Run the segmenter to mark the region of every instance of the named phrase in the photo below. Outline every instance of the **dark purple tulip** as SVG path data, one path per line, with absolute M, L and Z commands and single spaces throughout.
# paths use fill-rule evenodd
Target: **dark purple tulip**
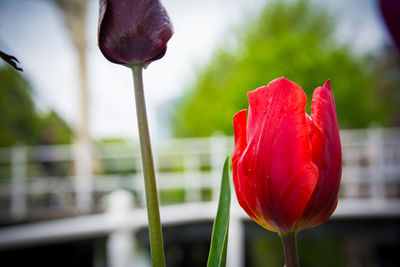
M 400 50 L 400 0 L 379 0 L 379 5 L 384 19 L 388 29 L 391 34 L 396 45 L 399 50 Z
M 131 65 L 140 63 L 147 65 L 153 61 L 162 58 L 166 51 L 166 45 L 173 33 L 173 28 L 169 18 L 165 9 L 161 4 L 159 0 L 100 0 L 100 9 L 98 29 L 98 44 L 101 51 L 106 58 L 111 62 L 124 65 L 130 67 Z

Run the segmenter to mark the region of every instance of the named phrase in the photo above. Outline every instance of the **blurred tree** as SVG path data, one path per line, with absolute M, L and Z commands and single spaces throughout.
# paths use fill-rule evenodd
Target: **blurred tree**
M 39 135 L 40 133 L 39 139 L 41 144 L 66 144 L 71 142 L 73 134 L 74 134 L 69 125 L 55 112 L 55 111 L 51 110 L 47 112 L 39 114 L 39 125 L 38 123 L 39 131 Z
M 31 96 L 31 89 L 27 82 L 16 72 L 12 69 L 8 67 L 2 67 L 0 70 L 0 114 L 2 114 L 0 117 L 0 146 L 8 146 L 13 144 L 18 141 L 30 144 L 34 143 L 35 139 L 38 135 L 37 128 L 38 119 L 35 115 L 35 108 Z
M 0 129 L 0 146 L 10 146 L 18 143 L 22 144 L 33 145 L 43 143 L 44 133 L 51 131 L 51 143 L 69 143 L 72 133 L 67 124 L 53 111 L 41 114 L 37 112 L 35 105 L 32 99 L 32 90 L 28 82 L 17 72 L 9 67 L 1 67 L 0 70 Z
M 305 0 L 293 1 L 286 1 L 278 0 L 266 5 L 260 16 L 243 27 L 236 38 L 237 43 L 234 49 L 226 49 L 227 44 L 216 52 L 210 63 L 198 71 L 197 80 L 191 85 L 177 104 L 175 115 L 172 119 L 172 129 L 174 136 L 180 137 L 191 136 L 208 136 L 219 130 L 227 134 L 232 134 L 232 116 L 241 109 L 247 108 L 248 104 L 246 92 L 267 84 L 273 79 L 283 76 L 299 84 L 306 92 L 308 99 L 308 113 L 310 109 L 312 93 L 315 88 L 323 85 L 326 80 L 330 78 L 336 101 L 339 123 L 342 128 L 353 128 L 366 127 L 372 122 L 377 122 L 385 126 L 393 109 L 393 103 L 388 105 L 387 99 L 377 91 L 376 79 L 368 65 L 368 58 L 364 56 L 357 56 L 346 46 L 338 44 L 335 38 L 335 22 L 326 12 Z

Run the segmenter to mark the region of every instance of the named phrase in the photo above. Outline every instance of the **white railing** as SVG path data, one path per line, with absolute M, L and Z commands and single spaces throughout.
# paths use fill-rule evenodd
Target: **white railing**
M 97 208 L 105 213 L 10 226 L 0 229 L 0 250 L 26 247 L 100 236 L 107 236 L 107 257 L 109 266 L 121 267 L 130 266 L 143 266 L 140 259 L 137 255 L 135 233 L 147 226 L 146 210 L 142 208 L 143 202 L 142 182 L 137 145 L 121 144 L 108 144 L 95 147 L 97 167 L 93 188 L 93 195 L 99 199 L 107 194 L 106 205 Z M 385 219 L 393 216 L 400 217 L 400 129 L 370 129 L 368 130 L 351 130 L 342 131 L 343 157 L 343 174 L 339 205 L 332 219 L 376 217 Z M 223 161 L 227 153 L 233 150 L 233 139 L 229 136 L 197 139 L 169 140 L 155 145 L 156 164 L 158 172 L 158 187 L 161 192 L 177 190 L 180 197 L 174 201 L 179 205 L 162 205 L 161 210 L 161 220 L 164 226 L 212 220 L 216 212 L 216 197 Z M 65 146 L 53 146 L 49 147 L 21 147 L 0 150 L 0 163 L 4 171 L 0 175 L 9 174 L 12 178 L 0 180 L 0 197 L 9 201 L 2 201 L 3 215 L 14 215 L 14 219 L 32 216 L 32 211 L 42 210 L 48 213 L 52 207 L 64 212 L 76 209 L 75 186 L 73 173 L 73 147 Z M 249 219 L 233 197 L 231 210 L 228 252 L 228 267 L 242 267 L 244 262 L 244 221 Z M 45 159 L 59 164 L 57 168 L 52 169 L 48 166 L 47 176 L 38 167 Z M 174 198 L 173 194 L 165 199 L 161 199 L 164 204 Z M 122 188 L 128 190 L 116 190 Z
M 74 152 L 77 148 L 72 145 L 0 148 L 0 221 L 35 220 L 77 215 L 76 187 L 74 169 Z M 162 205 L 210 201 L 215 200 L 218 192 L 223 161 L 228 153 L 233 152 L 233 137 L 215 136 L 208 138 L 182 139 L 165 140 L 154 145 L 158 187 Z M 400 198 L 400 129 L 395 128 L 389 129 L 372 128 L 361 130 L 341 130 L 343 153 L 343 173 L 340 197 L 344 199 L 374 200 L 381 201 Z M 101 212 L 105 210 L 103 196 L 118 189 L 125 189 L 133 193 L 135 207 L 140 208 L 144 205 L 143 183 L 138 145 L 134 143 L 108 143 L 93 145 L 93 164 L 95 170 L 92 191 L 93 203 L 92 212 Z

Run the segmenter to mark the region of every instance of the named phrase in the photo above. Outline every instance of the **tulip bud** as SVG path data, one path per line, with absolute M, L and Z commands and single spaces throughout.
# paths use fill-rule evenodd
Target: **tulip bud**
M 399 29 L 400 23 L 400 1 L 398 0 L 379 0 L 380 9 L 388 29 L 391 34 L 394 41 L 398 49 L 400 49 L 400 27 Z
M 249 103 L 248 115 L 246 119 L 246 110 L 242 110 L 234 116 L 235 147 L 232 159 L 233 175 L 235 190 L 240 205 L 252 219 L 265 228 L 272 231 L 284 233 L 294 233 L 303 229 L 318 225 L 326 221 L 336 208 L 341 175 L 341 147 L 337 121 L 335 104 L 329 81 L 314 91 L 310 116 L 305 112 L 306 96 L 300 86 L 284 78 L 279 78 L 267 85 L 248 93 Z
M 166 51 L 166 45 L 173 33 L 173 28 L 166 11 L 158 0 L 100 0 L 100 9 L 98 29 L 98 44 L 100 49 L 103 54 L 109 61 L 130 67 L 135 64 L 141 64 L 148 65 L 153 61 L 162 58 Z

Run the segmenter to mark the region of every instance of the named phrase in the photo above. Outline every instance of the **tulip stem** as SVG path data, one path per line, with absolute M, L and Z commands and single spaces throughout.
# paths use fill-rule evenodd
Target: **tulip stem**
M 138 127 L 140 143 L 144 180 L 147 210 L 149 230 L 150 244 L 152 267 L 164 267 L 165 263 L 164 250 L 159 208 L 155 176 L 155 172 L 152 153 L 150 137 L 148 124 L 143 86 L 143 81 L 142 72 L 143 64 L 132 65 L 132 71 L 133 75 L 135 96 Z
M 297 248 L 296 233 L 279 233 L 283 246 L 285 259 L 285 267 L 299 267 L 298 249 Z

